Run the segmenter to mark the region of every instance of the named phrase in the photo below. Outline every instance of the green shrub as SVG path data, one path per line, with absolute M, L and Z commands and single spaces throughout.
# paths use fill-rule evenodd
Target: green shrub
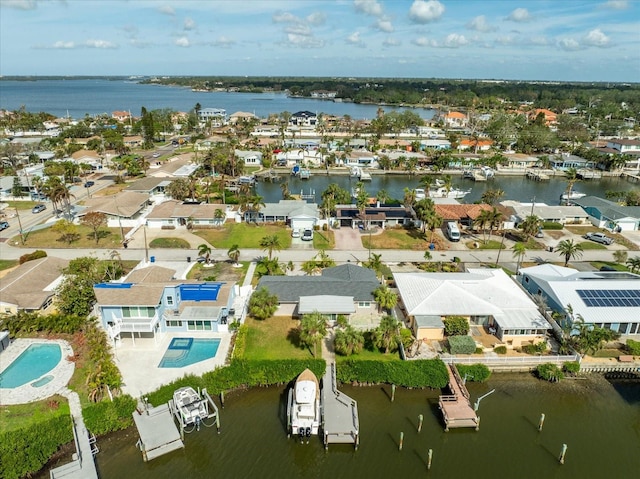
M 116 398 L 112 401 L 107 400 L 87 406 L 83 410 L 83 416 L 87 429 L 92 433 L 96 435 L 102 435 L 107 433 L 125 429 L 133 425 L 133 421 L 132 414 L 136 408 L 136 400 L 127 394 Z
M 636 341 L 629 338 L 626 342 L 626 347 L 630 354 L 634 355 L 635 356 L 640 356 L 640 341 Z
M 13 430 L 0 434 L 0 478 L 7 479 L 18 479 L 24 477 L 29 477 L 41 469 L 61 445 L 73 441 L 73 435 L 70 416 L 65 415 L 38 422 L 22 429 Z
M 244 357 L 246 346 L 246 339 L 248 332 L 248 325 L 240 325 L 235 337 L 233 356 L 235 358 L 240 359 Z
M 536 344 L 529 344 L 522 346 L 522 351 L 527 354 L 534 355 L 540 355 L 547 351 L 547 344 L 545 340 Z
M 349 359 L 340 362 L 337 371 L 337 379 L 342 382 L 347 383 L 393 384 L 404 387 L 418 387 L 443 388 L 448 384 L 449 378 L 447 369 L 444 363 L 439 359 L 406 361 L 378 361 Z
M 464 365 L 460 364 L 456 364 L 456 367 L 461 377 L 466 377 L 466 381 L 482 382 L 486 381 L 491 375 L 491 371 L 486 365 L 482 364 Z
M 47 315 L 43 315 L 33 312 L 19 311 L 18 313 L 0 318 L 0 330 L 4 329 L 9 330 L 12 336 L 21 333 L 29 333 L 40 332 L 60 334 L 72 334 L 81 330 L 87 324 L 87 318 L 79 316 L 57 313 Z
M 19 264 L 22 264 L 29 261 L 45 257 L 47 257 L 47 255 L 46 251 L 40 250 L 35 250 L 37 251 L 20 256 L 19 260 Z
M 565 227 L 560 223 L 556 222 L 551 222 L 545 221 L 547 222 L 541 222 L 541 225 L 542 229 L 551 230 L 561 230 Z
M 503 345 L 499 346 L 496 346 L 493 351 L 497 354 L 506 354 L 507 352 L 507 347 Z
M 326 222 L 324 225 L 323 223 L 322 230 L 324 231 L 328 231 L 329 227 L 328 229 L 328 225 Z
M 562 369 L 564 373 L 575 375 L 576 374 L 580 371 L 580 363 L 576 361 L 571 361 L 573 362 L 567 362 L 563 363 L 563 365 Z
M 458 336 L 467 335 L 469 331 L 469 323 L 467 319 L 463 317 L 459 316 L 447 316 L 443 321 L 445 328 L 445 334 L 448 336 Z
M 556 365 L 552 363 L 545 363 L 537 366 L 535 372 L 538 378 L 546 380 L 552 382 L 557 382 L 564 378 L 564 375 L 561 369 Z
M 484 354 L 484 349 L 481 347 L 477 347 L 475 351 L 475 354 Z
M 476 344 L 472 337 L 468 336 L 452 336 L 448 338 L 451 354 L 473 354 L 476 349 Z

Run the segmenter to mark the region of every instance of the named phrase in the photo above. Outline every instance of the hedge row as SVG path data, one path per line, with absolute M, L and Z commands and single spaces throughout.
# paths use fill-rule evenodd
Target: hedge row
M 26 262 L 45 257 L 47 257 L 47 255 L 46 251 L 42 250 L 35 250 L 34 252 L 25 254 L 19 257 L 19 264 L 21 265 L 25 263 Z
M 104 401 L 87 406 L 83 410 L 83 416 L 87 429 L 95 435 L 102 435 L 107 433 L 124 429 L 133 425 L 132 413 L 136 408 L 137 403 L 135 399 L 127 395 L 115 397 L 113 401 Z
M 462 378 L 466 378 L 467 381 L 482 382 L 486 381 L 491 375 L 491 371 L 486 365 L 482 364 L 464 365 L 460 364 L 456 364 L 456 367 L 459 373 Z
M 448 338 L 448 341 L 450 349 L 450 353 L 455 355 L 460 354 L 471 354 L 475 353 L 476 348 L 476 344 L 471 336 L 453 336 Z
M 206 388 L 211 395 L 216 395 L 221 392 L 240 388 L 271 385 L 276 384 L 285 384 L 294 380 L 304 369 L 309 368 L 320 379 L 324 374 L 326 364 L 324 360 L 318 359 L 298 360 L 294 359 L 280 360 L 253 360 L 233 359 L 229 366 L 216 369 L 205 374 L 201 377 L 193 376 L 186 376 L 160 388 L 147 396 L 150 403 L 156 406 L 168 402 L 173 396 L 173 392 L 177 389 L 184 386 L 190 386 L 194 388 Z
M 55 417 L 29 426 L 23 429 L 11 430 L 0 435 L 0 478 L 7 479 L 16 479 L 27 477 L 41 469 L 58 449 L 60 445 L 73 441 L 73 435 L 70 415 Z
M 552 222 L 546 221 L 541 223 L 541 225 L 542 229 L 549 230 L 561 230 L 565 227 L 564 226 L 563 224 L 556 222 Z
M 337 380 L 346 383 L 371 383 L 375 384 L 386 383 L 406 387 L 419 387 L 442 388 L 448 385 L 449 377 L 445 363 L 438 359 L 403 361 L 378 361 L 346 360 L 339 363 L 337 369 Z
M 636 341 L 629 338 L 626 342 L 626 346 L 630 354 L 634 355 L 635 356 L 640 356 L 640 341 Z

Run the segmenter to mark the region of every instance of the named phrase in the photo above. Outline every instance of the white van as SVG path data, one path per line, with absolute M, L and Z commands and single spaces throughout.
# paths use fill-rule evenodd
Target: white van
M 448 222 L 446 226 L 446 232 L 449 239 L 453 242 L 457 242 L 460 240 L 461 236 L 460 230 L 455 222 Z

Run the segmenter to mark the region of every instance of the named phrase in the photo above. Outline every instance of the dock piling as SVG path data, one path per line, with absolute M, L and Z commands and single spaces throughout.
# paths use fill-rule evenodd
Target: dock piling
M 225 405 L 224 407 L 224 391 L 221 391 L 220 394 L 220 400 L 222 408 L 224 409 Z
M 400 451 L 402 451 L 403 447 L 404 432 L 400 432 L 399 450 Z
M 562 450 L 559 459 L 560 464 L 564 464 L 565 455 L 567 450 L 567 446 L 568 445 L 564 444 L 562 446 Z
M 396 385 L 394 384 L 393 383 L 391 387 L 392 391 L 391 398 L 391 402 L 394 402 L 395 396 Z
M 429 449 L 428 452 L 427 469 L 430 470 L 431 468 L 432 461 L 433 451 L 432 449 Z
M 539 421 L 538 430 L 539 431 L 541 432 L 543 428 L 545 418 L 545 414 L 543 413 L 542 413 Z
M 417 428 L 418 433 L 420 433 L 422 428 L 424 416 L 421 414 L 420 413 L 418 420 L 418 430 Z

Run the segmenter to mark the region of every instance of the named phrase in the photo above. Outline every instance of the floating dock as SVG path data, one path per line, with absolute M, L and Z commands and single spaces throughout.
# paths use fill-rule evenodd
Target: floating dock
M 323 379 L 322 396 L 321 395 L 322 405 L 323 433 L 325 448 L 331 443 L 353 444 L 357 450 L 359 444 L 359 420 L 357 402 L 341 392 L 337 389 L 336 370 L 335 362 L 329 363 Z
M 480 422 L 475 410 L 471 405 L 468 392 L 454 364 L 448 364 L 449 380 L 449 387 L 451 394 L 447 395 L 441 395 L 439 398 L 439 407 L 442 412 L 445 424 L 445 432 L 452 428 L 474 427 L 478 431 Z
M 150 407 L 145 411 L 141 413 L 137 411 L 133 412 L 133 418 L 139 433 L 140 438 L 137 443 L 142 453 L 145 462 L 149 461 L 170 452 L 184 447 L 179 430 L 174 421 L 172 412 L 167 404 L 156 407 Z

